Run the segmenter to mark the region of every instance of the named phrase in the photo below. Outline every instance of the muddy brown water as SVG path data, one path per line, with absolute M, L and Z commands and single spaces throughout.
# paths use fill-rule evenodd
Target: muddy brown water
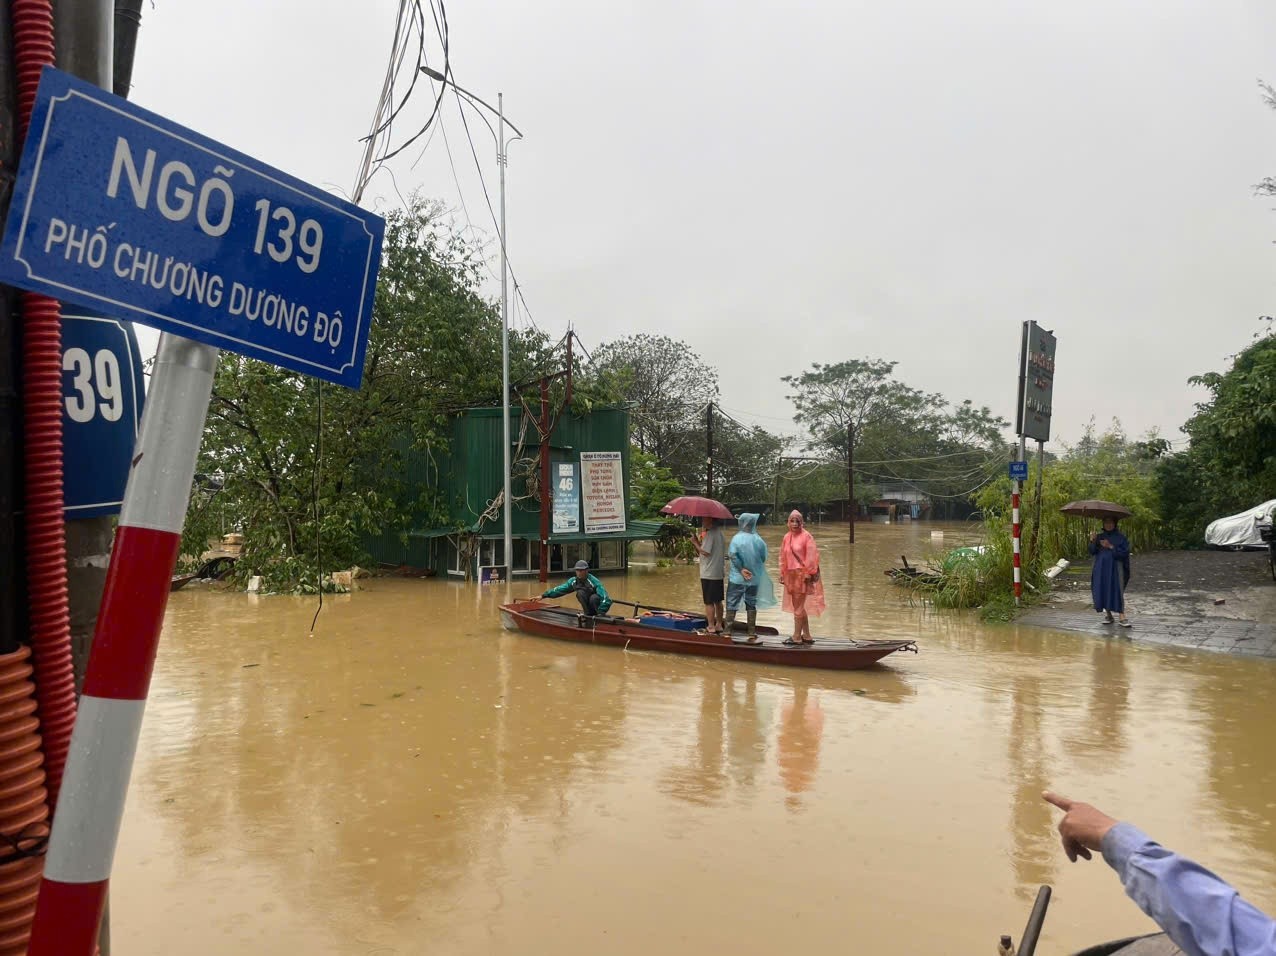
M 843 544 L 846 526 L 816 527 L 830 607 L 815 632 L 918 639 L 921 655 L 896 656 L 869 672 L 825 673 L 573 645 L 501 631 L 497 609 L 505 591 L 443 581 L 373 579 L 361 593 L 327 599 L 313 636 L 314 599 L 182 591 L 172 596 L 111 887 L 117 951 L 135 954 L 628 954 L 773 953 L 992 953 L 999 933 L 1019 935 L 1039 883 L 1056 887 L 1039 954 L 1054 954 L 1151 929 L 1102 862 L 1069 865 L 1056 844 L 1053 813 L 1037 796 L 1046 786 L 1094 802 L 1216 869 L 1268 912 L 1276 911 L 1276 665 L 991 624 L 910 604 L 881 572 L 902 553 L 922 559 L 937 525 L 859 526 L 854 550 Z M 696 569 L 647 565 L 606 581 L 615 595 L 677 607 L 699 600 Z M 949 546 L 969 531 L 943 525 Z M 539 591 L 536 584 L 515 582 L 515 596 Z

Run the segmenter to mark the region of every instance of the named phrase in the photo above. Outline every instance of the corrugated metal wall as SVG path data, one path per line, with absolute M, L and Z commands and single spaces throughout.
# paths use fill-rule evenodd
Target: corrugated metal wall
M 414 497 L 422 488 L 437 487 L 446 500 L 450 516 L 444 527 L 473 526 L 503 488 L 502 421 L 500 408 L 467 409 L 453 418 L 450 450 L 435 450 L 433 458 L 422 452 L 408 449 L 404 458 L 409 495 Z M 555 424 L 551 439 L 551 461 L 578 461 L 580 451 L 621 451 L 625 486 L 628 495 L 630 469 L 628 411 L 621 408 L 602 408 L 579 417 L 564 413 Z M 422 538 L 411 536 L 405 546 L 397 533 L 368 538 L 365 544 L 375 561 L 386 564 L 434 567 L 445 557 L 445 542 L 433 548 Z M 516 500 L 528 493 L 521 473 L 533 467 L 538 451 L 538 435 L 531 421 L 521 433 L 523 409 L 511 407 L 511 430 L 514 479 L 511 492 Z M 517 503 L 513 513 L 513 532 L 516 537 L 539 535 L 539 503 L 531 499 Z M 483 533 L 490 534 L 503 530 L 503 517 L 499 510 L 482 527 Z M 420 526 L 428 523 L 422 515 L 412 528 L 418 532 L 439 530 Z M 518 448 L 520 433 L 524 436 L 522 449 Z
M 502 425 L 500 409 L 469 409 L 455 420 L 453 428 L 453 452 L 442 483 L 452 499 L 452 517 L 458 522 L 471 526 L 502 489 Z M 628 411 L 607 407 L 580 417 L 564 415 L 556 422 L 551 438 L 551 461 L 579 461 L 580 451 L 621 451 L 626 490 L 629 474 L 628 447 Z M 535 427 L 529 422 L 523 436 L 523 446 L 519 448 L 521 409 L 511 409 L 511 427 L 513 474 L 512 493 L 516 501 L 528 493 L 521 474 L 535 466 L 538 436 Z M 539 532 L 539 503 L 533 499 L 517 502 L 513 514 L 513 533 L 517 536 L 536 536 Z M 483 533 L 491 533 L 503 528 L 503 516 L 498 512 L 492 520 L 484 523 Z

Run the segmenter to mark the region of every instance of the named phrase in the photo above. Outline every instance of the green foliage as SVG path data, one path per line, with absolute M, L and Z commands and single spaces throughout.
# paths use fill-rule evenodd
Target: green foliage
M 654 542 L 658 555 L 667 558 L 677 558 L 688 560 L 697 557 L 698 553 L 692 541 L 693 532 L 691 527 L 683 520 L 668 520 L 662 525 L 659 535 Z
M 1033 460 L 1021 500 L 1024 603 L 1034 603 L 1049 589 L 1043 572 L 1060 557 L 1077 558 L 1087 553 L 1088 533 L 1098 529 L 1098 521 L 1065 516 L 1059 510 L 1070 501 L 1095 498 L 1113 501 L 1132 509 L 1133 517 L 1120 523 L 1135 552 L 1160 546 L 1160 507 L 1155 478 L 1157 459 L 1167 444 L 1153 433 L 1142 441 L 1130 441 L 1115 420 L 1107 431 L 1097 436 L 1092 422 L 1079 442 L 1046 466 L 1043 477 L 1040 527 L 1036 529 L 1037 550 L 1034 555 L 1030 545 L 1034 537 L 1036 480 L 1039 464 Z M 914 591 L 937 606 L 948 608 L 978 608 L 986 620 L 1008 620 L 1014 615 L 1013 588 L 1013 552 L 1011 532 L 1011 482 L 1004 476 L 983 487 L 976 502 L 984 514 L 982 552 L 972 557 L 959 557 L 951 550 L 941 562 L 943 571 L 938 582 L 921 580 L 909 583 Z
M 1013 592 L 1013 552 L 1010 526 L 995 517 L 985 521 L 981 552 L 971 555 L 965 547 L 946 552 L 940 563 L 943 570 L 938 581 L 917 578 L 907 584 L 912 592 L 938 607 L 950 609 L 979 609 L 984 620 L 1003 621 L 1011 619 L 1015 611 Z M 1024 584 L 1024 603 L 1034 603 L 1044 591 L 1045 580 L 1041 571 L 1023 567 L 1021 571 Z
M 1205 527 L 1213 519 L 1246 509 L 1276 495 L 1276 333 L 1268 331 L 1235 357 L 1232 367 L 1224 373 L 1209 373 L 1191 378 L 1189 382 L 1209 389 L 1210 399 L 1196 405 L 1196 412 L 1182 428 L 1192 440 L 1189 450 L 1164 458 L 1157 472 L 1160 493 L 1164 501 L 1168 540 L 1179 546 L 1201 546 Z
M 936 396 L 929 396 L 894 379 L 893 370 L 898 363 L 870 359 L 845 361 L 832 365 L 814 363 L 810 369 L 798 376 L 786 376 L 781 379 L 795 390 L 789 396 L 796 408 L 795 421 L 807 427 L 811 437 L 811 447 L 821 449 L 845 462 L 852 442 L 863 439 L 865 428 L 896 429 L 918 424 Z
M 671 500 L 683 495 L 683 488 L 668 468 L 658 463 L 655 456 L 636 448 L 630 448 L 630 505 L 629 510 L 631 519 L 662 519 L 661 508 Z
M 1059 510 L 1073 500 L 1102 499 L 1125 505 L 1134 515 L 1120 524 L 1134 551 L 1152 550 L 1161 546 L 1160 498 L 1155 477 L 1156 461 L 1148 450 L 1163 447 L 1163 442 L 1153 433 L 1143 442 L 1129 440 L 1115 420 L 1107 431 L 1096 437 L 1094 424 L 1090 422 L 1077 445 L 1066 448 L 1064 456 L 1049 463 L 1044 471 L 1040 528 L 1034 532 L 1036 484 L 1039 464 L 1035 459 L 1030 463 L 1029 475 L 1021 501 L 1024 522 L 1023 539 L 1027 562 L 1035 568 L 1045 567 L 1063 557 L 1073 559 L 1087 554 L 1088 533 L 1098 529 L 1098 521 L 1065 516 Z M 983 489 L 976 502 L 990 522 L 1009 529 L 1011 505 L 1011 482 L 1003 475 Z M 1038 544 L 1036 554 L 1028 547 L 1034 536 Z
M 966 401 L 951 406 L 941 394 L 923 392 L 894 379 L 895 362 L 867 358 L 826 365 L 816 362 L 806 373 L 782 379 L 794 389 L 789 397 L 796 407 L 795 420 L 808 428 L 808 450 L 818 453 L 836 467 L 816 473 L 812 490 L 829 496 L 813 500 L 846 499 L 847 466 L 853 456 L 856 480 L 855 497 L 860 504 L 874 501 L 887 489 L 926 494 L 937 506 L 938 515 L 953 516 L 949 502 L 964 502 L 995 475 L 1008 458 L 1008 447 L 1001 433 L 1009 424 L 986 408 Z M 810 466 L 797 465 L 796 472 L 811 472 Z M 840 493 L 832 494 L 834 482 L 840 482 Z M 805 497 L 785 490 L 783 497 Z
M 362 387 L 356 391 L 332 386 L 229 353 L 221 355 L 197 472 L 222 486 L 212 499 L 203 490 L 194 495 L 187 521 L 184 552 L 198 555 L 210 537 L 227 530 L 241 530 L 247 540 L 237 576 L 261 573 L 269 590 L 286 590 L 310 585 L 320 574 L 366 560 L 359 543 L 363 535 L 406 530 L 410 522 L 437 523 L 444 513 L 432 488 L 411 495 L 401 479 L 403 453 L 411 447 L 428 453 L 444 439 L 447 412 L 460 407 L 500 403 L 500 314 L 478 292 L 481 253 L 445 223 L 440 206 L 414 198 L 407 208 L 389 214 Z M 541 335 L 511 335 L 511 377 L 530 377 L 545 359 L 548 346 Z
M 846 467 L 838 463 L 823 463 L 791 459 L 785 461 L 781 469 L 779 496 L 781 502 L 801 502 L 816 506 L 832 501 L 845 499 L 847 486 Z M 870 503 L 879 497 L 877 484 L 857 480 L 856 489 L 856 500 L 864 505 Z
M 714 434 L 714 497 L 726 501 L 749 500 L 768 497 L 772 489 L 772 481 L 783 447 L 783 441 L 777 436 L 758 426 L 745 426 L 719 413 L 715 413 Z M 703 438 L 704 429 L 700 428 L 692 440 L 700 439 L 700 447 L 707 447 L 707 438 Z
M 636 448 L 653 456 L 657 462 L 670 470 L 684 487 L 703 487 L 707 446 L 704 436 L 705 408 L 718 394 L 718 374 L 684 343 L 662 336 L 635 334 L 604 344 L 593 351 L 593 372 L 585 378 L 586 386 L 608 401 L 623 402 L 630 407 L 631 441 Z

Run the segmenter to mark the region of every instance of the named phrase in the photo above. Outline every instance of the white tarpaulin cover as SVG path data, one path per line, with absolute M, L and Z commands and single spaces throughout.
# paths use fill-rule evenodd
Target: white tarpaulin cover
M 1276 506 L 1276 498 L 1239 514 L 1218 519 L 1209 524 L 1205 532 L 1205 543 L 1218 547 L 1237 548 L 1264 548 L 1268 546 L 1261 539 L 1258 529 L 1259 523 L 1270 523 Z

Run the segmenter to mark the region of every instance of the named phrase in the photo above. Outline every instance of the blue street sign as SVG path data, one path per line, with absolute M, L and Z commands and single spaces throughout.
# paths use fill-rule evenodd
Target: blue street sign
M 1028 475 L 1028 461 L 1011 461 L 1009 464 L 1009 477 L 1013 480 L 1017 480 L 1022 481 L 1027 479 Z
M 0 280 L 357 389 L 361 379 L 384 228 L 379 217 L 60 71 L 44 68 L 0 251 Z
M 95 315 L 84 310 L 75 310 L 62 316 L 63 474 L 65 518 L 88 518 L 119 513 L 142 415 L 144 392 L 142 359 L 131 324 Z

